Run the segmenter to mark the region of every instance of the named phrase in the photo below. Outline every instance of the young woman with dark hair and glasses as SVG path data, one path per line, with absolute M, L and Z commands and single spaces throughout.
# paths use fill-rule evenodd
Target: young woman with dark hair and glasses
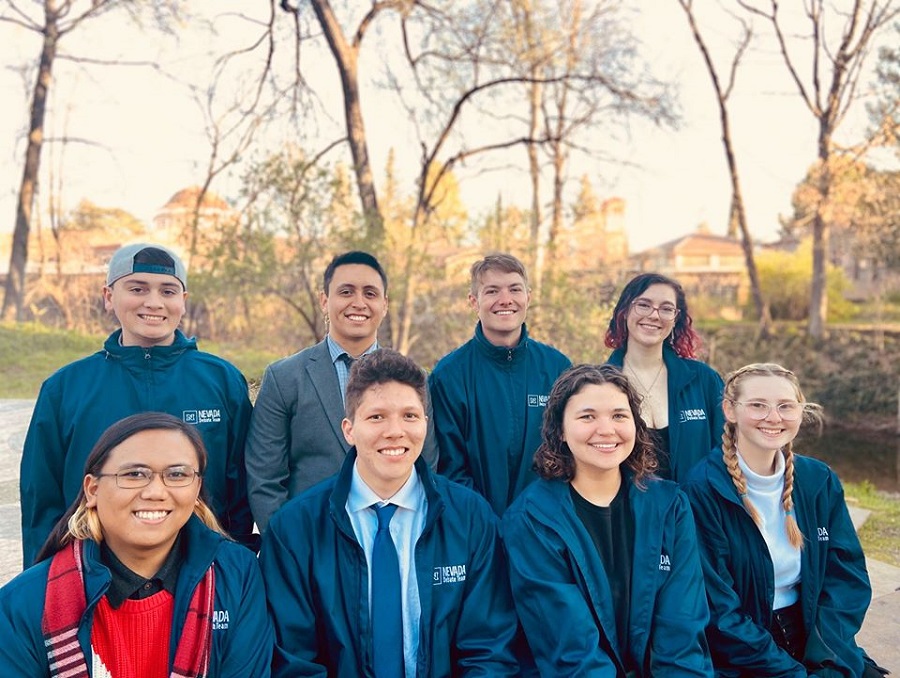
M 723 424 L 721 408 L 722 379 L 713 369 L 696 358 L 701 340 L 693 328 L 685 292 L 677 281 L 656 273 L 637 275 L 625 286 L 614 309 L 605 337 L 606 346 L 615 350 L 606 361 L 621 368 L 641 397 L 641 414 L 650 431 L 659 462 L 657 475 L 680 482 L 685 478 L 689 470 L 720 441 Z
M 37 563 L 0 589 L 0 664 L 6 677 L 63 676 L 69 678 L 199 676 L 234 677 L 269 676 L 274 641 L 261 578 L 254 553 L 225 536 L 204 498 L 202 476 L 207 464 L 206 450 L 197 429 L 166 413 L 146 412 L 122 419 L 105 430 L 88 456 L 81 490 L 42 548 Z
M 682 486 L 691 501 L 698 532 L 711 618 L 707 633 L 717 675 L 748 677 L 807 677 L 879 678 L 885 673 L 854 643 L 872 596 L 863 552 L 852 525 L 838 478 L 823 462 L 795 454 L 792 443 L 804 419 L 821 423 L 821 407 L 805 401 L 795 374 L 777 364 L 751 364 L 729 374 L 725 382 L 723 408 L 726 420 L 722 446 L 696 467 Z

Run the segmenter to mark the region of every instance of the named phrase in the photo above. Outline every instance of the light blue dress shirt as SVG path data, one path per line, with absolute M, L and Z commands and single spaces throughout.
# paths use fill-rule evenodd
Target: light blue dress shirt
M 427 502 L 424 489 L 414 469 L 405 484 L 387 501 L 383 500 L 365 483 L 354 465 L 346 509 L 355 535 L 365 553 L 369 583 L 369 606 L 371 615 L 371 582 L 372 554 L 378 522 L 372 504 L 396 504 L 398 508 L 390 523 L 390 531 L 397 553 L 400 564 L 405 672 L 407 678 L 416 678 L 416 666 L 421 610 L 415 564 L 415 545 L 423 531 L 427 513 Z
M 343 360 L 339 359 L 341 356 L 346 355 L 353 358 L 350 354 L 335 341 L 330 335 L 326 335 L 326 344 L 337 375 L 342 402 L 345 402 L 345 397 L 346 389 L 349 379 L 350 366 Z M 366 355 L 378 349 L 377 340 L 367 349 L 360 355 Z

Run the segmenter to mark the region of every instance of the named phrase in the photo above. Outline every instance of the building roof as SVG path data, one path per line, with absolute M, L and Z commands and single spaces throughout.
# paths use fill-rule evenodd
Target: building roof
M 194 209 L 201 191 L 201 187 L 196 185 L 178 191 L 170 198 L 161 210 Z M 208 189 L 204 195 L 202 203 L 202 208 L 208 208 L 226 210 L 231 210 L 230 205 L 222 198 Z
M 695 232 L 648 249 L 638 254 L 661 253 L 686 256 L 695 255 L 707 255 L 714 254 L 728 256 L 740 256 L 743 251 L 740 240 L 725 236 L 720 236 L 699 232 Z

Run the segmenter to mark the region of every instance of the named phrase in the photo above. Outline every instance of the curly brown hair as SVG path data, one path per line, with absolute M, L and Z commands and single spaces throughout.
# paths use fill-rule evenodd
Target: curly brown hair
M 571 367 L 561 374 L 553 385 L 543 417 L 542 442 L 534 456 L 533 470 L 542 478 L 571 481 L 575 474 L 575 460 L 570 448 L 563 439 L 564 412 L 569 399 L 578 393 L 587 385 L 611 384 L 627 396 L 636 430 L 634 449 L 623 464 L 633 472 L 635 482 L 639 487 L 643 487 L 643 481 L 657 469 L 658 465 L 656 454 L 646 424 L 640 415 L 640 397 L 619 368 L 608 364 L 600 365 L 582 364 Z

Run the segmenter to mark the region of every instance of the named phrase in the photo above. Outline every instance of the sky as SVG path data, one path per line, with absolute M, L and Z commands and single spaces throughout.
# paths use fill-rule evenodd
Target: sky
M 60 60 L 47 136 L 72 136 L 84 142 L 44 147 L 42 187 L 44 200 L 53 181 L 49 169 L 65 179 L 60 193 L 65 205 L 72 207 L 83 197 L 105 207 L 122 207 L 147 223 L 176 191 L 203 180 L 209 150 L 202 113 L 183 84 L 176 84 L 149 66 L 80 68 Z M 633 16 L 630 25 L 643 44 L 642 53 L 658 77 L 678 83 L 681 121 L 676 130 L 636 122 L 617 151 L 627 162 L 571 169 L 573 187 L 582 171 L 588 172 L 599 197 L 624 197 L 630 250 L 639 251 L 693 231 L 703 222 L 715 233 L 725 235 L 731 192 L 720 135 L 718 112 L 709 79 L 676 0 L 654 0 Z M 794 91 L 778 55 L 763 41 L 747 56 L 733 98 L 733 131 L 751 230 L 759 242 L 776 238 L 780 215 L 789 215 L 791 193 L 815 158 L 815 122 Z M 89 30 L 68 37 L 63 50 L 101 57 L 160 63 L 189 81 L 204 82 L 212 68 L 208 53 L 237 39 L 247 41 L 252 34 L 238 18 L 225 16 L 215 21 L 216 37 L 149 37 L 112 18 L 99 19 Z M 26 85 L 20 68 L 36 57 L 40 45 L 33 34 L 0 22 L 0 90 L 4 104 L 0 108 L 0 233 L 11 233 L 25 147 L 23 136 L 27 117 Z M 527 206 L 522 176 L 495 173 L 462 181 L 461 191 L 472 215 L 486 211 L 500 193 L 506 203 Z M 412 140 L 387 116 L 373 115 L 368 108 L 374 168 L 379 172 L 392 144 Z M 722 69 L 727 63 L 735 23 L 725 15 L 702 17 Z M 332 65 L 325 56 L 311 77 L 323 94 L 323 107 L 342 110 L 333 81 Z M 199 14 L 247 5 L 238 0 L 194 0 L 190 6 Z M 237 171 L 218 178 L 212 188 L 227 198 L 237 197 Z M 862 105 L 842 130 L 849 139 L 866 125 Z

